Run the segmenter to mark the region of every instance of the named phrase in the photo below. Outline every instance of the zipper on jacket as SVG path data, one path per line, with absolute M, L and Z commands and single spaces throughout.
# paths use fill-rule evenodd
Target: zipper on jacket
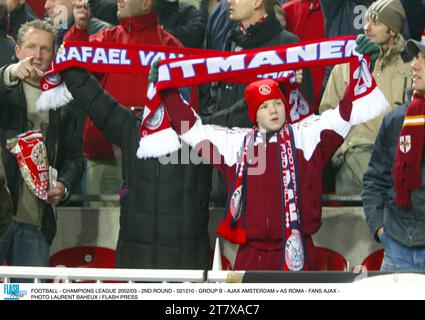
M 268 235 L 270 235 L 270 221 L 268 213 L 269 213 L 268 208 L 268 204 L 266 200 L 264 206 L 266 217 L 266 229 L 265 240 L 268 241 L 269 239 Z M 266 195 L 267 193 L 267 184 L 266 179 L 262 179 L 263 181 L 263 194 Z M 265 145 L 266 161 L 267 164 L 267 153 L 269 149 L 267 143 L 268 145 L 267 137 L 265 136 Z M 264 177 L 268 176 L 267 175 L 266 170 L 264 173 Z M 259 143 L 258 148 L 260 148 L 261 147 Z

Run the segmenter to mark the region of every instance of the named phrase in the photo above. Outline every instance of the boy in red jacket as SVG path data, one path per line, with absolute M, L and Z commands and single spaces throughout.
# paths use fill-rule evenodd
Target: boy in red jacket
M 352 128 L 352 123 L 359 123 L 354 119 L 373 101 L 375 106 L 368 116 L 373 117 L 379 114 L 386 106 L 386 101 L 377 87 L 371 93 L 356 100 L 353 96 L 353 86 L 349 86 L 338 108 L 325 113 L 321 117 L 313 115 L 296 124 L 288 124 L 285 112 L 287 102 L 276 81 L 269 79 L 254 81 L 246 88 L 245 98 L 248 108 L 248 114 L 255 126 L 251 128 L 228 128 L 211 125 L 204 125 L 193 110 L 183 101 L 176 90 L 164 91 L 163 101 L 172 122 L 173 127 L 183 140 L 195 149 L 227 177 L 229 194 L 226 210 L 217 232 L 221 236 L 230 241 L 239 245 L 234 266 L 235 270 L 287 270 L 296 271 L 317 269 L 315 249 L 311 236 L 320 228 L 321 216 L 322 172 L 325 165 Z

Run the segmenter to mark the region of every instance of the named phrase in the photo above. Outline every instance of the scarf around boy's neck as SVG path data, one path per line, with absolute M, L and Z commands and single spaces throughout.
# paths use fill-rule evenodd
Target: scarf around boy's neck
M 277 151 L 279 160 L 281 189 L 280 194 L 282 206 L 282 247 L 283 253 L 282 270 L 287 271 L 293 271 L 308 270 L 305 258 L 304 249 L 299 200 L 299 192 L 297 184 L 297 171 L 296 162 L 294 158 L 295 147 L 291 138 L 290 127 L 287 121 L 281 129 L 276 133 L 278 146 Z M 246 244 L 247 238 L 245 220 L 247 191 L 249 187 L 249 176 L 248 171 L 249 163 L 249 159 L 253 152 L 256 139 L 258 135 L 258 129 L 254 128 L 245 136 L 243 147 L 242 158 L 237 168 L 235 177 L 230 191 L 223 217 L 217 230 L 217 234 L 233 243 L 240 244 Z

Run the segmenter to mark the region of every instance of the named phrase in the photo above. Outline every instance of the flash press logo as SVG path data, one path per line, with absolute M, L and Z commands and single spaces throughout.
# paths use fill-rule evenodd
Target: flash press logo
M 20 285 L 18 284 L 4 284 L 4 300 L 18 300 L 28 294 L 26 290 L 20 290 Z

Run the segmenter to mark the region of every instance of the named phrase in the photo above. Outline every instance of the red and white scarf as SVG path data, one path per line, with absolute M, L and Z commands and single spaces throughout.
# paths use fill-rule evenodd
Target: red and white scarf
M 396 162 L 393 170 L 396 196 L 396 204 L 401 207 L 402 206 L 412 207 L 411 196 L 411 192 L 421 186 L 422 182 L 421 173 L 423 153 L 425 140 L 425 100 L 424 96 L 415 93 L 412 100 L 408 106 L 404 120 L 403 126 L 400 133 L 398 147 L 396 151 Z
M 293 271 L 308 270 L 305 259 L 303 239 L 301 224 L 301 218 L 299 202 L 299 193 L 297 183 L 297 172 L 296 163 L 294 157 L 295 147 L 291 138 L 290 127 L 287 121 L 282 129 L 277 133 L 278 139 L 278 155 L 280 166 L 280 170 L 282 211 L 282 225 L 283 257 L 282 270 L 286 271 L 290 270 Z M 231 195 L 228 199 L 224 216 L 217 230 L 217 234 L 233 243 L 239 244 L 243 244 L 247 242 L 247 238 L 245 228 L 245 219 L 247 188 L 250 186 L 247 184 L 248 174 L 248 160 L 253 151 L 255 140 L 258 134 L 258 130 L 254 128 L 245 137 L 243 148 L 242 158 L 237 168 L 235 178 L 232 186 Z
M 242 51 L 235 53 L 182 48 L 171 48 L 156 46 L 88 43 L 80 42 L 68 42 L 56 57 L 51 69 L 47 73 L 41 84 L 43 92 L 37 104 L 39 110 L 56 108 L 69 102 L 73 98 L 64 85 L 60 85 L 60 78 L 58 72 L 71 67 L 82 67 L 94 72 L 123 72 L 148 74 L 151 64 L 159 58 L 158 81 L 150 85 L 147 92 L 148 102 L 144 109 L 144 117 L 140 129 L 141 139 L 137 154 L 138 158 L 157 157 L 178 150 L 181 145 L 177 135 L 171 127 L 170 122 L 161 104 L 160 91 L 169 88 L 191 87 L 216 81 L 249 83 L 260 78 L 281 79 L 288 75 L 286 71 L 318 66 L 332 65 L 350 62 L 352 67 L 351 79 L 356 82 L 356 89 L 353 93 L 354 97 L 361 97 L 374 89 L 375 84 L 368 85 L 366 90 L 357 90 L 362 88 L 361 81 L 368 81 L 364 77 L 367 68 L 362 68 L 365 72 L 360 72 L 360 66 L 367 63 L 363 56 L 354 51 L 356 45 L 354 35 L 317 41 L 310 41 L 273 47 Z M 290 114 L 305 115 L 312 113 L 311 109 L 305 111 L 305 104 L 299 105 L 300 99 L 288 99 L 291 110 Z

